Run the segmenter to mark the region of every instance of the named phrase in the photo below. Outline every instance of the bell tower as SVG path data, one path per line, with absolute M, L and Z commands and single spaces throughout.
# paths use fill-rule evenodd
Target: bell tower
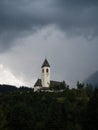
M 45 61 L 43 63 L 41 67 L 42 71 L 41 74 L 42 72 L 41 76 L 42 75 L 41 79 L 42 87 L 49 87 L 50 85 L 50 66 L 46 58 Z

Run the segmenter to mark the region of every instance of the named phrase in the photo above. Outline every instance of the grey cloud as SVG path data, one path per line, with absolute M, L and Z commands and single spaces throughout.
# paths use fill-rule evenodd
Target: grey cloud
M 80 1 L 75 0 L 74 2 L 66 0 L 61 0 L 59 6 L 58 4 L 58 0 L 57 1 L 55 0 L 49 2 L 49 0 L 45 1 L 46 0 L 38 1 L 40 0 L 33 1 L 35 0 L 23 1 L 24 0 L 18 1 L 13 0 L 15 1 L 9 0 L 11 1 L 0 1 L 0 28 L 1 32 L 4 31 L 10 30 L 15 31 L 20 30 L 20 31 L 24 30 L 28 30 L 32 29 L 32 26 L 40 25 L 44 25 L 54 23 L 52 24 L 57 24 L 60 26 L 65 26 L 65 28 L 78 27 L 84 26 L 84 27 L 88 24 L 89 28 L 90 26 L 94 27 L 97 25 L 98 21 L 98 15 L 97 17 L 98 7 L 98 2 L 96 1 L 89 1 L 79 0 Z M 82 5 L 87 5 L 88 3 L 89 7 L 90 8 L 86 8 Z M 78 6 L 79 5 L 83 8 L 78 8 Z M 93 3 L 97 2 L 96 3 L 96 4 Z M 61 7 L 60 5 L 61 3 Z M 74 6 L 75 4 L 75 8 Z
M 54 0 L 59 2 L 58 3 L 61 5 L 66 5 L 64 4 L 71 6 L 72 5 L 73 6 L 77 6 L 78 4 L 79 8 L 81 6 L 97 6 L 98 5 L 98 1 L 96 0 L 85 0 L 87 1 L 83 0 L 73 0 L 75 1 L 69 0 L 62 0 L 58 1 L 60 0 Z
M 19 38 L 15 41 L 15 45 L 17 42 L 19 45 L 14 46 L 12 50 L 0 56 L 0 61 L 3 65 L 8 67 L 15 76 L 18 77 L 22 74 L 24 81 L 28 82 L 32 87 L 33 85 L 32 80 L 38 78 L 41 74 L 41 68 L 40 68 L 45 57 L 46 55 L 51 67 L 51 79 L 56 80 L 64 80 L 69 82 L 72 87 L 74 87 L 77 80 L 83 81 L 89 74 L 95 72 L 98 68 L 98 62 L 97 58 L 98 52 L 98 43 L 97 45 L 98 38 L 94 39 L 93 39 L 89 41 L 82 36 L 68 37 L 67 37 L 65 33 L 59 30 L 57 27 L 53 26 L 48 26 L 46 27 L 41 29 L 29 36 L 24 38 Z
M 60 80 L 64 79 L 68 81 L 76 82 L 78 80 L 83 80 L 91 73 L 92 73 L 98 69 L 98 62 L 97 58 L 98 48 L 98 4 L 97 0 L 74 0 L 74 2 L 71 0 L 0 0 L 0 64 L 2 64 L 12 72 L 16 77 L 20 77 L 22 72 L 23 79 L 29 83 L 31 81 L 36 78 L 40 77 L 40 67 L 46 55 L 51 65 L 51 75 L 52 75 L 51 79 Z M 31 85 L 32 87 L 32 82 Z
M 98 1 L 96 0 L 74 0 L 74 2 L 70 0 L 45 0 L 16 0 L 1 0 L 0 3 L 0 47 L 2 51 L 12 46 L 12 40 L 20 36 L 20 37 L 33 31 L 35 30 L 32 30 L 36 27 L 38 28 L 42 26 L 45 26 L 49 24 L 55 24 L 57 25 L 66 32 L 70 34 L 71 35 L 76 34 L 74 35 L 78 35 L 80 34 L 86 36 L 86 35 L 89 36 L 93 37 L 98 35 L 98 14 L 97 16 L 98 8 Z

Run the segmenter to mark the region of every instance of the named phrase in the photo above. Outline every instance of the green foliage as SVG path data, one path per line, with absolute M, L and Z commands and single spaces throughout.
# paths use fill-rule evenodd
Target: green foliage
M 22 86 L 19 88 L 17 88 L 16 86 L 8 85 L 7 85 L 3 84 L 5 85 L 0 85 L 0 93 L 6 93 L 11 92 L 9 93 L 14 92 L 18 92 L 16 91 L 25 92 L 23 91 L 28 92 L 33 91 L 33 89 L 31 88 L 26 87 Z
M 0 130 L 7 130 L 6 126 L 7 128 L 6 124 L 7 125 L 6 117 L 2 108 L 1 106 L 0 109 Z
M 63 90 L 63 91 L 69 88 L 69 86 L 64 82 L 66 81 L 62 81 L 62 82 L 53 83 L 50 85 L 50 89 L 56 91 L 58 91 Z
M 27 130 L 27 129 L 32 130 L 32 125 L 35 125 L 30 121 L 34 120 L 32 118 L 32 112 L 30 108 L 25 105 L 27 104 L 21 103 L 22 104 L 18 103 L 20 104 L 15 104 L 15 105 L 10 112 L 10 116 L 8 117 L 9 119 L 9 123 L 10 129 L 15 130 L 17 130 L 17 125 L 19 130 L 20 129 Z
M 78 90 L 82 90 L 84 88 L 84 84 L 79 82 L 78 80 L 77 84 L 77 88 Z
M 91 97 L 92 97 L 93 93 L 94 90 L 92 85 L 90 84 L 86 84 L 85 90 L 88 96 Z
M 98 118 L 98 90 L 92 91 L 92 90 L 91 86 L 87 85 L 89 86 L 83 87 L 84 86 L 77 88 L 79 89 L 65 89 L 65 91 L 61 92 L 51 92 L 53 93 L 45 92 L 36 92 L 36 93 L 28 91 L 19 91 L 11 93 L 1 94 L 0 95 L 0 130 L 50 130 L 97 130 L 98 128 L 97 124 Z M 64 83 L 61 86 L 65 87 Z M 80 83 L 78 84 L 81 86 Z
M 98 89 L 95 89 L 93 96 L 90 100 L 88 104 L 86 112 L 84 118 L 84 122 L 86 123 L 83 123 L 84 130 L 98 130 Z

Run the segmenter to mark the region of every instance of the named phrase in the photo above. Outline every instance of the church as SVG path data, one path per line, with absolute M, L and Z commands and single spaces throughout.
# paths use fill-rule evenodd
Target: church
M 55 84 L 58 85 L 59 85 L 63 82 L 61 82 L 50 80 L 50 73 L 51 75 L 50 69 L 50 65 L 47 59 L 45 59 L 41 67 L 41 79 L 38 79 L 35 84 L 34 87 L 34 92 L 39 91 L 50 91 L 50 84 L 51 86 Z

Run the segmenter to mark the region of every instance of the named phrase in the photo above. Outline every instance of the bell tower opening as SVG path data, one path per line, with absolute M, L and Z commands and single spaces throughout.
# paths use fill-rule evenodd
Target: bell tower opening
M 49 71 L 47 67 L 46 71 L 48 74 Z

